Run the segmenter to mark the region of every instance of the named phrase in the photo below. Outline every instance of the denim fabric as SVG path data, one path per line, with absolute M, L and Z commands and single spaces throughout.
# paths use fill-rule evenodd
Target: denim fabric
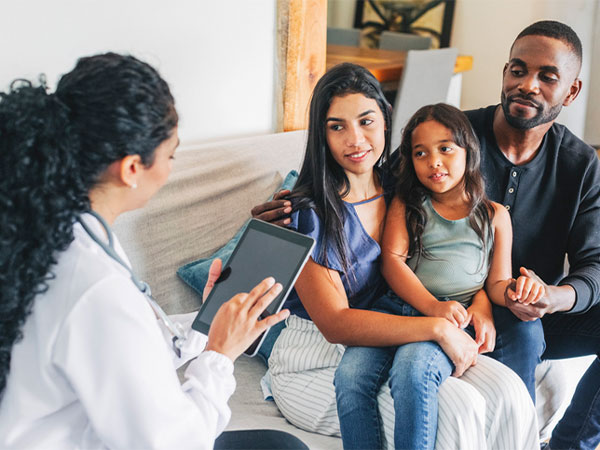
M 580 381 L 578 385 L 570 405 L 554 430 L 550 443 L 550 449 L 572 449 L 595 450 L 600 442 L 600 362 L 598 357 L 590 366 Z M 598 355 L 600 351 L 600 304 L 592 308 L 584 314 L 554 314 L 546 316 L 542 319 L 547 346 L 542 358 L 547 359 L 567 358 L 594 354 Z
M 496 331 L 496 342 L 495 349 L 486 355 L 501 362 L 518 374 L 525 384 L 535 405 L 535 370 L 540 361 L 545 348 L 544 333 L 541 320 L 524 322 L 517 318 L 508 308 L 493 304 L 492 308 Z
M 348 347 L 337 369 L 334 380 L 338 412 L 344 449 L 370 449 L 383 447 L 381 425 L 377 404 L 377 394 L 382 384 L 388 379 L 395 410 L 394 441 L 394 448 L 433 449 L 436 441 L 438 406 L 437 394 L 440 385 L 452 372 L 454 366 L 436 342 L 418 342 L 396 347 Z M 373 309 L 378 311 L 407 316 L 417 316 L 421 314 L 409 305 L 394 296 L 384 296 L 375 302 Z
M 395 419 L 394 448 L 434 449 L 436 439 L 439 386 L 452 372 L 455 367 L 437 343 L 431 342 L 417 342 L 397 347 L 377 348 L 349 347 L 343 357 L 335 377 L 337 404 L 344 448 L 382 448 L 382 443 L 376 396 L 380 386 L 385 382 L 388 374 L 391 393 L 394 399 Z M 493 310 L 497 332 L 496 349 L 487 355 L 502 362 L 507 361 L 509 365 L 524 381 L 533 399 L 535 380 L 535 369 L 544 350 L 544 339 L 541 321 L 520 322 L 508 309 L 494 306 Z M 422 316 L 417 310 L 391 293 L 376 300 L 372 310 L 406 316 Z M 464 331 L 474 338 L 476 332 L 470 325 Z
M 336 401 L 344 450 L 359 449 L 383 449 L 382 421 L 379 415 L 377 397 L 379 391 L 384 382 L 388 379 L 391 364 L 396 348 L 384 347 L 348 347 L 341 360 L 335 373 L 334 382 L 336 389 Z

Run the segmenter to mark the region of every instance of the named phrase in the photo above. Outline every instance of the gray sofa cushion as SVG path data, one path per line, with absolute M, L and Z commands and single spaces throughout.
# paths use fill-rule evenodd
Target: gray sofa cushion
M 248 223 L 247 221 L 226 244 L 214 253 L 207 257 L 186 264 L 178 269 L 177 274 L 183 281 L 201 295 L 203 294 L 204 287 L 208 279 L 209 269 L 213 260 L 217 258 L 221 259 L 223 265 L 225 266 L 243 233 Z M 277 190 L 291 190 L 297 181 L 298 175 L 297 171 L 292 170 L 285 177 L 282 184 Z
M 177 268 L 191 261 L 210 255 L 227 242 L 250 216 L 251 207 L 266 200 L 281 184 L 286 174 L 299 166 L 304 152 L 305 132 L 295 132 L 275 134 L 183 148 L 177 152 L 173 171 L 168 182 L 150 201 L 145 207 L 118 217 L 114 228 L 139 277 L 150 284 L 157 300 L 168 314 L 189 312 L 199 308 L 199 296 L 176 277 Z

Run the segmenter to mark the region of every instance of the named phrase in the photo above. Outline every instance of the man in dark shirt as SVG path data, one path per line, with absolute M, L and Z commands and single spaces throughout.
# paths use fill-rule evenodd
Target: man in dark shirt
M 546 296 L 535 304 L 525 305 L 507 299 L 506 304 L 512 314 L 502 308 L 494 308 L 495 319 L 513 326 L 513 338 L 502 343 L 502 356 L 496 358 L 513 368 L 530 320 L 541 318 L 546 342 L 545 360 L 600 354 L 600 164 L 593 149 L 575 136 L 565 127 L 554 122 L 560 110 L 574 101 L 583 85 L 578 77 L 582 59 L 581 43 L 574 31 L 562 23 L 551 21 L 542 21 L 529 26 L 521 32 L 511 47 L 509 62 L 504 66 L 501 104 L 466 112 L 481 143 L 482 167 L 489 198 L 506 206 L 511 214 L 513 226 L 513 273 L 516 278 L 525 266 L 533 269 L 528 275 L 538 277 L 546 283 Z M 580 381 L 570 406 L 554 431 L 548 447 L 554 449 L 570 448 L 595 449 L 600 442 L 600 360 L 596 358 Z M 282 224 L 286 223 L 285 215 L 291 211 L 289 202 L 276 200 L 252 209 L 253 216 Z M 564 275 L 565 254 L 570 266 L 568 274 Z
M 518 275 L 522 267 L 534 268 L 536 275 L 547 283 L 545 297 L 535 304 L 525 305 L 507 300 L 507 306 L 517 318 L 526 321 L 542 318 L 546 343 L 545 359 L 565 358 L 599 353 L 600 346 L 600 164 L 594 150 L 575 136 L 565 127 L 554 122 L 563 106 L 568 106 L 580 93 L 581 43 L 573 30 L 559 22 L 543 21 L 529 26 L 519 34 L 511 49 L 509 62 L 504 66 L 501 105 L 466 112 L 481 142 L 482 166 L 489 198 L 505 205 L 511 214 L 513 226 L 513 274 Z M 553 433 L 549 448 L 570 448 L 595 449 L 600 441 L 600 361 L 596 358 L 578 385 L 571 404 Z M 511 354 L 517 353 L 520 342 L 515 339 L 504 348 L 504 362 L 511 367 Z M 564 261 L 566 253 L 570 268 L 564 277 Z

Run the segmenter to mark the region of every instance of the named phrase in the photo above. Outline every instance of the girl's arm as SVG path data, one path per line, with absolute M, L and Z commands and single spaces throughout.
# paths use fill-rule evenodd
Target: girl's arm
M 474 327 L 476 335 L 476 342 L 479 347 L 479 353 L 484 353 L 494 351 L 496 336 L 496 331 L 493 318 L 491 303 L 484 289 L 480 289 L 473 297 L 471 306 L 467 309 L 471 318 L 471 323 Z
M 511 271 L 512 228 L 510 216 L 507 210 L 501 205 L 495 202 L 492 202 L 495 214 L 492 223 L 494 231 L 494 242 L 493 255 L 487 279 L 485 285 L 486 291 L 490 300 L 494 303 L 501 306 L 505 306 L 505 291 L 513 281 Z
M 512 278 L 511 268 L 512 229 L 509 212 L 501 205 L 492 201 L 495 211 L 495 216 L 492 224 L 495 233 L 494 244 L 494 253 L 486 284 L 486 290 L 492 302 L 501 306 L 506 306 L 506 301 L 518 301 L 524 304 L 530 304 L 536 302 L 545 295 L 544 284 L 535 277 L 531 276 L 526 268 L 521 268 L 521 276 L 516 280 Z
M 416 275 L 406 263 L 409 244 L 408 231 L 406 226 L 405 211 L 405 204 L 395 196 L 387 212 L 382 244 L 382 273 L 388 284 L 396 294 L 426 316 L 437 317 L 444 317 L 458 327 L 463 327 L 467 325 L 468 315 L 463 306 L 454 301 L 440 302 L 426 289 Z
M 339 273 L 318 264 L 311 258 L 304 268 L 295 285 L 296 290 L 310 317 L 329 342 L 355 346 L 396 346 L 411 342 L 436 341 L 456 366 L 453 375 L 458 376 L 475 363 L 478 346 L 468 335 L 445 319 L 428 317 L 408 317 L 349 307 L 348 300 Z

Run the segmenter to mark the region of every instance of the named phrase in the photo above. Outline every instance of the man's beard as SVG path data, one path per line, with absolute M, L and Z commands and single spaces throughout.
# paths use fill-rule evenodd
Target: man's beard
M 508 99 L 503 91 L 501 94 L 501 103 L 505 118 L 509 125 L 517 129 L 524 130 L 530 129 L 542 124 L 544 124 L 555 120 L 559 114 L 562 108 L 562 104 L 558 104 L 545 111 L 535 102 L 525 96 L 511 96 Z M 512 115 L 510 114 L 509 105 L 514 98 L 520 98 L 526 100 L 535 104 L 538 111 L 536 115 L 530 118 L 524 118 Z

